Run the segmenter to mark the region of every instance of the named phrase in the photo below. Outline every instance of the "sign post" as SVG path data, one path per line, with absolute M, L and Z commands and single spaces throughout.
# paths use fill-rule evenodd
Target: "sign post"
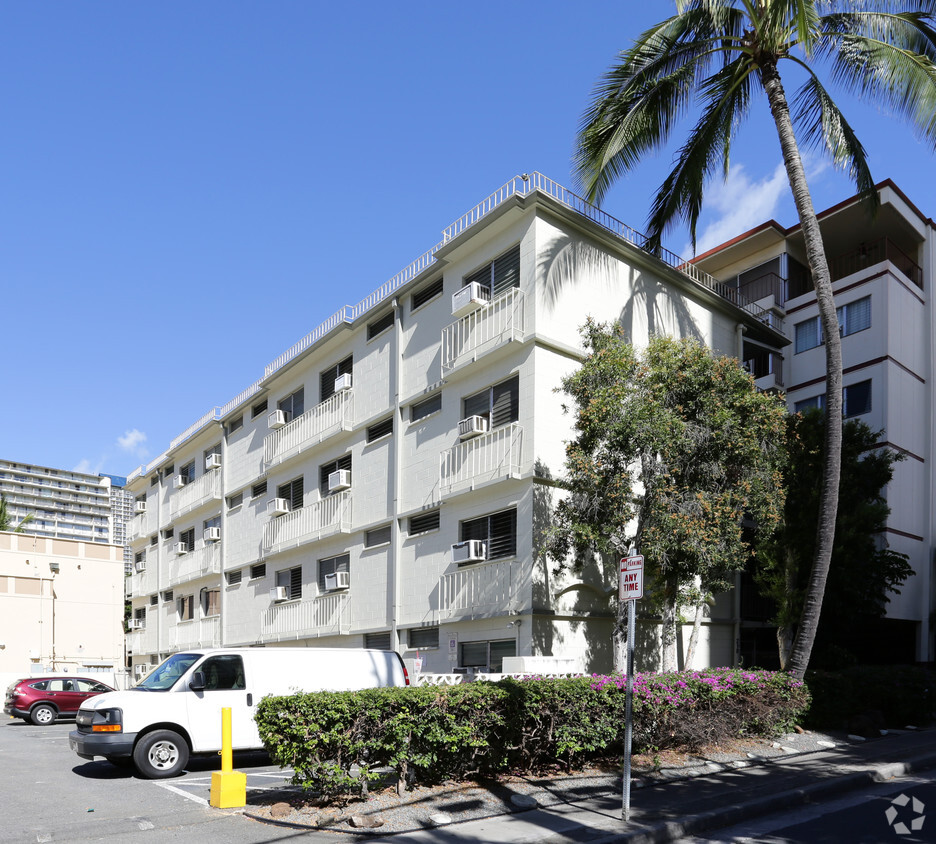
M 626 601 L 628 606 L 625 705 L 625 735 L 624 764 L 622 790 L 622 815 L 625 822 L 629 822 L 630 806 L 632 733 L 632 712 L 634 657 L 635 619 L 635 602 L 643 597 L 643 573 L 644 559 L 642 555 L 632 554 L 620 561 L 619 600 Z

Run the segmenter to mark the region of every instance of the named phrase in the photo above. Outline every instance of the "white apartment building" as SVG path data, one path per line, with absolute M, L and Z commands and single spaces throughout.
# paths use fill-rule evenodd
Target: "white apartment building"
M 934 650 L 931 614 L 934 608 L 934 437 L 934 320 L 931 297 L 936 238 L 933 220 L 923 215 L 892 182 L 878 184 L 881 208 L 873 219 L 855 196 L 818 215 L 831 270 L 842 338 L 844 414 L 883 432 L 881 442 L 904 455 L 886 492 L 892 512 L 882 542 L 907 555 L 915 574 L 889 602 L 885 624 L 869 627 L 867 641 L 860 643 L 867 656 L 877 659 L 932 661 Z M 745 337 L 745 359 L 763 387 L 775 385 L 785 390 L 791 411 L 823 404 L 825 363 L 822 334 L 799 226 L 787 229 L 771 220 L 700 256 L 694 263 L 726 284 L 737 286 L 741 295 L 771 309 L 773 320 L 793 342 L 779 352 L 749 335 Z M 753 619 L 742 632 L 746 662 L 759 661 L 758 653 L 777 652 L 771 629 L 760 629 Z M 742 609 L 742 615 L 757 616 Z
M 554 387 L 582 358 L 579 329 L 588 317 L 622 321 L 636 343 L 656 332 L 697 337 L 721 353 L 742 354 L 742 340 L 778 350 L 787 342 L 760 308 L 673 255 L 653 256 L 641 249 L 642 236 L 537 173 L 515 178 L 443 231 L 442 241 L 356 306 L 343 308 L 265 368 L 264 374 L 225 406 L 215 408 L 173 440 L 165 453 L 127 478 L 137 514 L 130 529 L 135 571 L 129 582 L 133 618 L 127 646 L 138 674 L 167 653 L 199 645 L 363 646 L 396 649 L 407 658 L 421 655 L 424 671 L 500 670 L 505 657 L 552 657 L 552 664 L 599 670 L 609 668 L 618 565 L 598 561 L 577 577 L 557 578 L 541 552 L 571 422 Z M 700 661 L 724 665 L 734 660 L 739 620 L 734 601 L 726 597 L 707 620 Z

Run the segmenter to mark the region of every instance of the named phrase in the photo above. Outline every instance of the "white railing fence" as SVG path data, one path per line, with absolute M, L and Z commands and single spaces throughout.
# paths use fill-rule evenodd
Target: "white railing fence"
M 512 288 L 487 304 L 451 323 L 442 330 L 442 370 L 443 376 L 461 363 L 472 360 L 505 343 L 524 339 L 524 295 L 518 288 Z
M 263 550 L 269 554 L 288 547 L 303 544 L 333 532 L 348 532 L 351 527 L 351 493 L 347 491 L 328 496 L 319 501 L 278 517 L 271 518 L 264 527 L 263 540 Z
M 273 465 L 300 451 L 305 447 L 319 442 L 331 434 L 339 430 L 349 430 L 353 423 L 353 391 L 347 390 L 337 393 L 304 413 L 283 427 L 268 434 L 264 440 L 264 461 L 268 466 Z
M 515 422 L 460 443 L 440 454 L 440 490 L 443 495 L 458 487 L 469 487 L 479 483 L 506 477 L 518 477 L 521 471 L 522 427 Z

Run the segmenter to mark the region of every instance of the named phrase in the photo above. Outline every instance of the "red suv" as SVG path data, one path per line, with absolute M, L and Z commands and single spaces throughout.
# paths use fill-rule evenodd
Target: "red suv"
M 4 712 L 13 717 L 19 717 L 38 726 L 50 725 L 60 716 L 75 716 L 82 703 L 93 696 L 115 690 L 105 684 L 88 678 L 76 677 L 44 677 L 17 680 L 7 688 L 4 705 Z

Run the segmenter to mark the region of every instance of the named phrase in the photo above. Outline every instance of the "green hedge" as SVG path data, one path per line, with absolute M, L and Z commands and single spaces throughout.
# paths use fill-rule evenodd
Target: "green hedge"
M 623 677 L 594 676 L 570 679 L 506 679 L 495 683 L 477 682 L 449 687 L 430 686 L 343 692 L 325 692 L 264 698 L 256 714 L 261 738 L 276 763 L 294 768 L 293 782 L 319 794 L 361 793 L 379 776 L 374 769 L 391 768 L 403 782 L 429 783 L 512 772 L 529 772 L 560 765 L 568 769 L 598 758 L 622 754 L 625 726 L 625 694 Z M 741 735 L 768 735 L 790 728 L 808 704 L 806 688 L 786 675 L 772 672 L 716 669 L 663 675 L 635 675 L 634 712 L 634 752 L 677 746 L 694 747 Z

